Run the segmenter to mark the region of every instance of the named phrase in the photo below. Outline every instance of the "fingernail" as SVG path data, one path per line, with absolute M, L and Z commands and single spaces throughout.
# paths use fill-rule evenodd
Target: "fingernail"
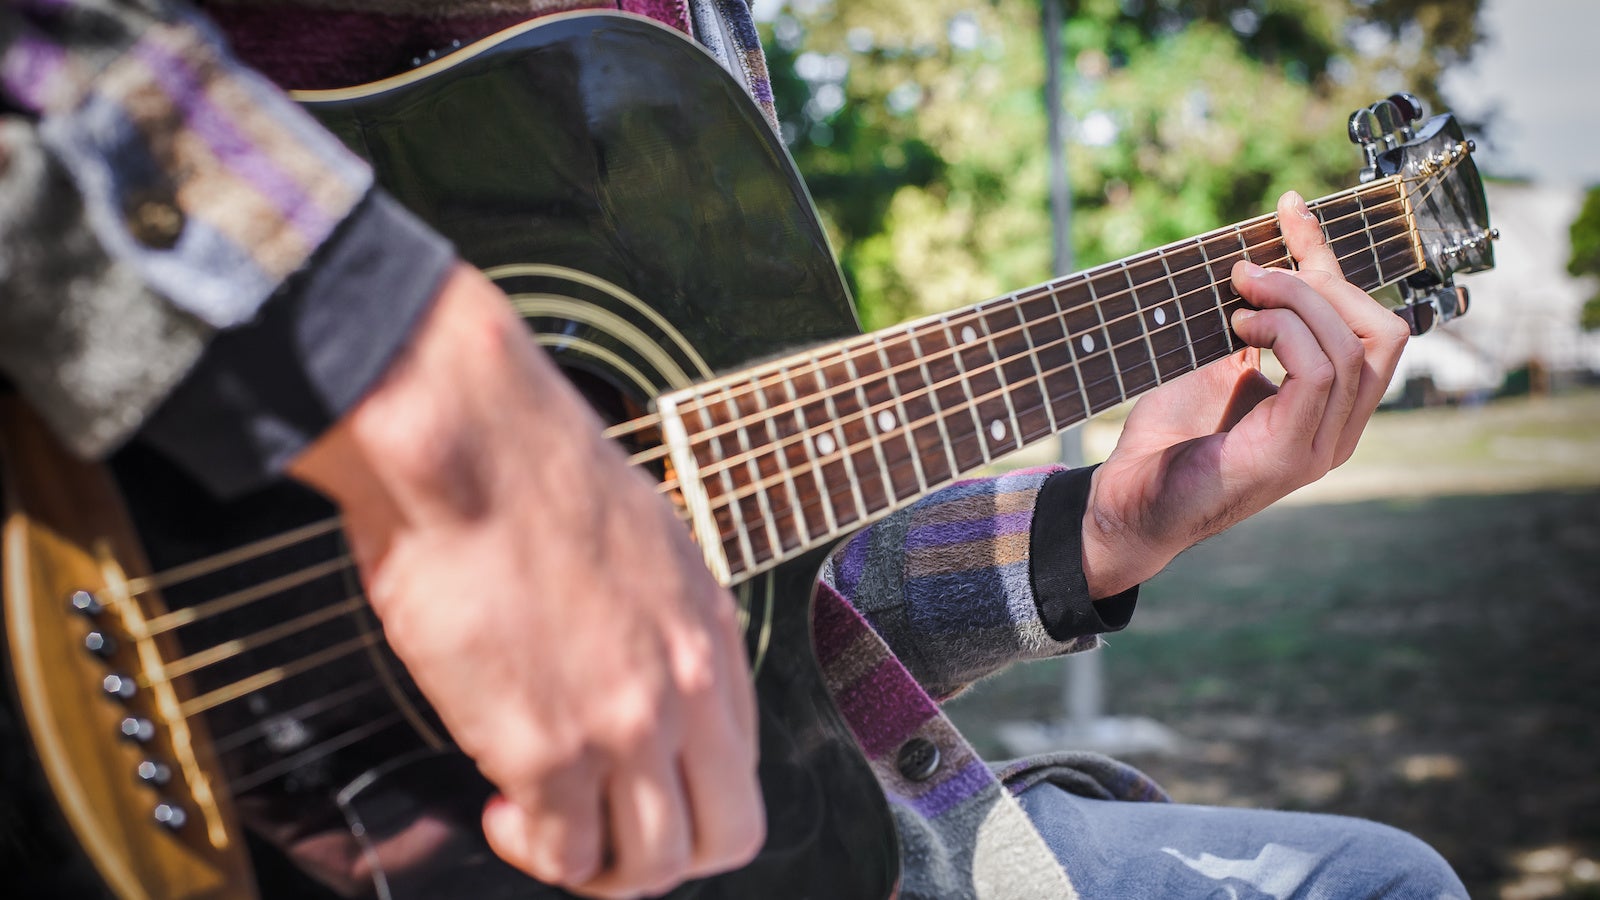
M 1303 219 L 1315 219 L 1314 214 L 1310 210 L 1305 200 L 1298 192 L 1290 191 L 1290 199 L 1291 209 Z
M 1266 270 L 1260 266 L 1247 260 L 1243 262 L 1243 271 L 1245 276 L 1249 278 L 1260 278 L 1266 274 Z
M 1259 310 L 1245 308 L 1237 310 L 1233 313 L 1232 320 L 1235 326 L 1257 315 Z

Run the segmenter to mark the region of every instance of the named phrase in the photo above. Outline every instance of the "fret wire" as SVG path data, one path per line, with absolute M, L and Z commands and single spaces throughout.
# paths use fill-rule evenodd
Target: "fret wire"
M 1364 202 L 1358 195 L 1356 199 L 1357 209 L 1361 219 L 1364 233 L 1371 234 L 1371 228 Z M 1380 281 L 1383 277 L 1381 260 L 1378 255 L 1376 246 L 1372 245 L 1370 241 L 1366 241 L 1372 254 L 1377 275 Z
M 921 454 L 912 429 L 909 425 L 910 415 L 905 407 L 894 372 L 894 367 L 883 347 L 882 340 L 874 332 L 874 345 L 887 377 L 887 381 L 897 412 L 897 422 L 901 423 L 896 430 L 902 431 L 906 442 L 919 489 L 919 493 L 925 493 L 930 489 L 921 464 Z
M 1060 297 L 1056 286 L 1052 285 L 1048 291 L 1062 328 L 1062 340 L 1068 352 L 1071 367 L 1079 386 L 1080 397 L 1086 420 L 1094 414 L 1093 403 L 1088 393 L 1087 385 L 1084 381 L 1081 363 L 1077 355 L 1077 348 L 1074 343 L 1070 331 L 1066 326 L 1065 311 L 1061 304 Z
M 781 555 L 783 547 L 767 489 L 760 489 L 755 492 L 758 507 L 766 529 L 769 549 L 774 556 Z M 737 430 L 742 455 L 746 456 L 746 470 L 751 476 L 751 483 L 759 485 L 764 479 L 759 463 L 760 454 L 753 453 L 747 426 Z M 742 415 L 740 408 L 731 396 L 725 396 L 725 404 L 737 421 Z M 778 460 L 778 465 L 782 468 L 782 460 Z M 757 392 L 758 399 L 761 393 Z
M 765 388 L 758 388 L 755 392 L 760 412 L 769 436 L 769 443 L 779 451 L 775 454 L 793 512 L 795 527 L 800 537 L 799 544 L 804 544 L 810 537 L 809 525 L 803 513 L 799 500 L 800 494 L 785 452 L 781 449 L 782 443 L 776 425 L 776 418 L 768 413 L 769 407 Z
M 785 375 L 783 381 L 789 401 L 793 406 L 794 417 L 799 428 L 799 438 L 808 460 L 808 466 L 817 489 L 817 495 L 825 500 L 822 510 L 826 527 L 825 534 L 834 534 L 839 530 L 831 494 L 823 478 L 822 467 L 814 450 L 814 443 L 809 434 L 810 428 L 804 416 L 803 405 L 798 400 L 798 393 L 791 378 Z M 807 536 L 811 537 L 808 529 Z
M 921 364 L 922 372 L 927 385 L 921 390 L 935 401 L 931 404 L 936 410 L 941 408 L 936 399 L 936 388 L 948 386 L 953 379 L 940 382 L 933 382 L 925 364 Z M 1082 371 L 1074 351 L 1073 355 L 1073 362 L 1067 365 L 1072 368 L 1080 384 L 1080 388 L 1083 392 L 1083 396 L 1087 398 L 1087 385 L 1082 380 Z M 1211 316 L 1214 311 L 1219 311 L 1214 308 L 1209 308 L 1205 311 L 1191 316 L 1180 316 L 1180 323 L 1183 323 L 1187 334 L 1186 324 L 1188 320 Z M 831 461 L 831 457 L 840 455 L 846 451 L 842 450 L 816 461 L 809 464 L 820 467 Z M 941 434 L 945 439 L 945 445 L 947 454 L 950 442 L 948 431 L 941 427 Z M 951 458 L 952 470 L 958 472 L 971 471 L 960 466 Z M 936 416 L 930 417 L 942 426 L 945 412 L 941 410 Z M 928 417 L 911 424 L 910 427 L 916 427 L 928 423 Z M 1070 336 L 1062 338 L 1062 342 L 1071 348 Z M 999 395 L 996 393 L 991 393 L 980 399 L 989 399 Z M 878 408 L 861 412 L 855 415 L 869 414 Z M 1103 379 L 1094 384 L 1104 383 L 1112 379 Z M 1277 260 L 1269 261 L 1269 264 L 1276 264 Z M 915 336 L 913 334 L 913 345 L 916 346 Z M 1197 292 L 1206 290 L 1208 288 L 1199 288 Z M 1243 304 L 1242 297 L 1237 303 Z M 1167 329 L 1175 326 L 1162 326 Z M 1190 344 L 1192 359 L 1192 344 Z M 1059 308 L 1058 300 L 1055 305 Z M 1169 354 L 1162 354 L 1163 358 Z M 1085 404 L 1086 411 L 1089 404 Z M 1051 395 L 1053 399 L 1055 395 Z M 823 430 L 827 430 L 826 426 Z M 1068 366 L 1058 367 L 1063 368 Z
M 852 357 L 846 353 L 844 357 L 846 367 L 851 379 L 855 385 L 855 392 L 862 409 L 863 424 L 879 468 L 880 482 L 883 486 L 886 504 L 892 504 L 896 498 L 894 486 L 890 476 L 888 463 L 882 449 L 881 439 L 875 418 L 870 412 L 873 408 L 864 391 L 865 382 L 860 376 Z
M 912 323 L 907 329 L 907 336 L 911 338 L 913 344 L 916 348 L 917 365 L 922 369 L 925 379 L 930 377 L 926 367 L 927 359 L 921 351 L 920 344 L 916 339 L 916 326 L 920 324 L 924 325 L 932 323 Z M 1057 291 L 1061 287 L 1072 283 L 1077 279 L 1068 279 L 1041 286 L 1041 289 L 1051 297 L 1058 314 L 1062 312 Z M 1190 338 L 1186 343 L 1193 347 L 1192 333 L 1188 328 L 1189 322 L 1200 318 L 1202 314 L 1190 315 L 1184 313 L 1181 317 L 1186 333 Z M 1169 280 L 1173 280 L 1173 274 L 1166 257 L 1166 250 L 1161 257 L 1164 269 L 1169 273 Z M 1197 289 L 1196 293 L 1210 289 L 1216 299 L 1216 287 L 1214 283 Z M 948 324 L 949 316 L 941 317 L 941 324 L 949 337 L 950 331 Z M 1213 310 L 1218 313 L 1219 319 L 1224 315 L 1219 304 L 1213 304 Z M 934 405 L 941 407 L 941 413 L 949 414 L 935 398 Z M 1180 300 L 1185 297 L 1191 296 L 1191 294 L 1179 294 L 1174 298 Z M 1271 220 L 1264 217 L 1256 224 L 1262 224 Z M 1202 251 L 1202 258 L 1209 260 L 1209 255 Z M 1197 269 L 1207 266 L 1210 262 L 1192 268 Z M 1072 354 L 1076 359 L 1076 347 L 1071 349 Z M 958 348 L 954 348 L 946 354 L 958 352 Z M 906 366 L 896 367 L 896 371 L 902 371 Z M 1405 237 L 1409 240 L 1409 232 Z M 1188 249 L 1186 245 L 1180 249 Z M 949 437 L 946 429 L 945 436 Z M 1088 399 L 1086 394 L 1084 400 Z
M 1139 318 L 1142 332 L 1151 363 L 1157 386 L 1163 383 L 1162 377 L 1150 331 L 1148 319 L 1143 310 L 1138 298 L 1138 292 L 1133 280 L 1127 261 L 1123 260 L 1121 264 L 1122 273 L 1129 286 L 1129 292 L 1133 302 L 1135 313 Z
M 1100 322 L 1100 330 L 1107 346 L 1105 350 L 1113 372 L 1122 401 L 1126 401 L 1128 396 L 1122 375 L 1121 366 L 1113 348 L 1115 342 L 1111 339 L 1100 300 L 1094 287 L 1092 275 L 1083 280 L 1089 292 L 1091 303 L 1096 315 L 1096 319 Z
M 907 332 L 913 348 L 915 358 L 925 383 L 929 385 L 924 391 L 934 411 L 934 418 L 942 439 L 942 447 L 952 473 L 959 473 L 962 469 L 954 454 L 954 444 L 949 433 L 943 404 L 939 401 L 937 388 L 927 364 L 927 360 L 921 352 L 920 342 L 915 331 L 909 328 Z
M 987 313 L 978 317 L 981 324 L 993 363 L 994 369 L 1011 423 L 1011 440 L 1019 449 L 1022 445 L 1022 429 L 1005 376 L 1002 360 L 994 343 L 994 338 L 987 320 Z
M 1028 349 L 1028 356 L 1035 373 L 1041 396 L 1044 400 L 1043 404 L 1050 426 L 1052 435 L 1062 430 L 1057 421 L 1049 389 L 1046 383 L 1037 350 L 1032 337 L 1032 329 L 1021 309 L 1021 300 L 1013 293 L 1013 309 L 1018 318 L 1020 329 Z
M 1223 307 L 1223 301 L 1218 283 L 1206 243 L 1204 239 L 1198 243 L 1206 271 L 1211 281 L 1210 288 L 1216 302 L 1217 312 L 1222 324 L 1221 334 L 1227 341 L 1230 353 L 1235 352 L 1232 330 Z
M 1184 333 L 1185 344 L 1188 350 L 1191 362 L 1190 372 L 1201 368 L 1195 353 L 1195 344 L 1189 329 L 1187 317 L 1184 313 L 1181 303 L 1181 299 L 1175 277 L 1171 270 L 1166 254 L 1157 254 L 1167 275 L 1167 280 L 1172 289 L 1174 307 L 1177 311 L 1177 319 Z
M 754 567 L 755 557 L 749 538 L 748 530 L 744 522 L 742 508 L 738 502 L 728 504 L 729 514 L 733 519 L 740 552 L 746 571 Z M 701 467 L 702 475 L 707 474 L 713 462 L 729 459 L 722 449 L 721 436 L 711 435 L 709 446 L 714 457 Z M 717 470 L 726 496 L 734 496 L 738 492 L 731 479 L 732 466 L 722 466 Z M 699 417 L 704 428 L 709 428 L 711 424 L 707 403 L 709 398 L 703 398 L 698 407 Z
M 867 518 L 866 508 L 858 474 L 855 470 L 853 458 L 848 451 L 849 447 L 842 430 L 841 421 L 834 399 L 834 392 L 824 388 L 823 401 L 838 443 L 838 449 L 843 455 L 842 463 L 850 484 L 851 495 L 856 506 L 858 522 L 864 522 Z M 816 376 L 820 387 L 823 384 L 821 374 L 822 370 L 819 357 L 814 352 L 811 356 L 813 364 L 817 366 Z
M 958 372 L 958 381 L 967 399 L 966 408 L 973 421 L 979 450 L 985 464 L 992 463 L 993 459 L 989 452 L 987 443 L 984 439 L 984 428 L 978 411 L 976 402 L 973 398 L 970 381 L 967 377 L 965 365 L 960 353 L 960 347 L 955 342 L 954 334 L 947 317 L 939 319 L 952 349 L 951 355 Z

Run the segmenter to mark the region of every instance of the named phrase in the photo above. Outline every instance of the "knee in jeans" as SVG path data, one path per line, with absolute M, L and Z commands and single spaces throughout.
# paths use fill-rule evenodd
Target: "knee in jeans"
M 1466 892 L 1450 864 L 1430 845 L 1414 835 L 1396 828 L 1375 823 L 1365 823 L 1357 843 L 1363 846 L 1350 848 L 1365 864 L 1381 875 L 1381 888 L 1371 896 L 1401 900 L 1467 900 Z

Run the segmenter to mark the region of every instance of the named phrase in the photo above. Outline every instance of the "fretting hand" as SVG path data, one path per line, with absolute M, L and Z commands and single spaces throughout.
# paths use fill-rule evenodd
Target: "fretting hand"
M 1289 193 L 1279 200 L 1278 217 L 1288 250 L 1299 265 L 1298 271 L 1268 270 L 1241 261 L 1230 273 L 1237 292 L 1259 310 L 1240 310 L 1232 316 L 1233 329 L 1249 348 L 1153 390 L 1135 405 L 1114 452 L 1095 473 L 1083 527 L 1084 565 L 1092 597 L 1109 597 L 1153 576 L 1182 550 L 1241 521 L 1347 460 L 1391 380 L 1409 333 L 1403 321 L 1343 278 L 1340 263 L 1300 195 Z M 1259 372 L 1260 349 L 1271 348 L 1288 374 L 1278 387 Z

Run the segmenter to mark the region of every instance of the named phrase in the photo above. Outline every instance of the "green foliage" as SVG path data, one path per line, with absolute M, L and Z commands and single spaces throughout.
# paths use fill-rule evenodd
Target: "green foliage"
M 1271 210 L 1278 194 L 1292 187 L 1311 197 L 1350 185 L 1360 157 L 1343 136 L 1348 111 L 1400 89 L 1434 100 L 1439 71 L 1471 53 L 1479 0 L 1065 0 L 1063 33 L 1075 268 L 1096 264 Z M 1049 169 L 1040 0 L 793 0 L 765 27 L 776 96 L 786 138 L 822 212 L 868 327 L 978 300 L 1050 277 Z
M 1572 251 L 1568 264 L 1568 272 L 1575 276 L 1600 276 L 1600 186 L 1589 190 L 1579 215 L 1570 227 Z M 1586 301 L 1581 313 L 1581 326 L 1587 330 L 1600 329 L 1600 291 Z

